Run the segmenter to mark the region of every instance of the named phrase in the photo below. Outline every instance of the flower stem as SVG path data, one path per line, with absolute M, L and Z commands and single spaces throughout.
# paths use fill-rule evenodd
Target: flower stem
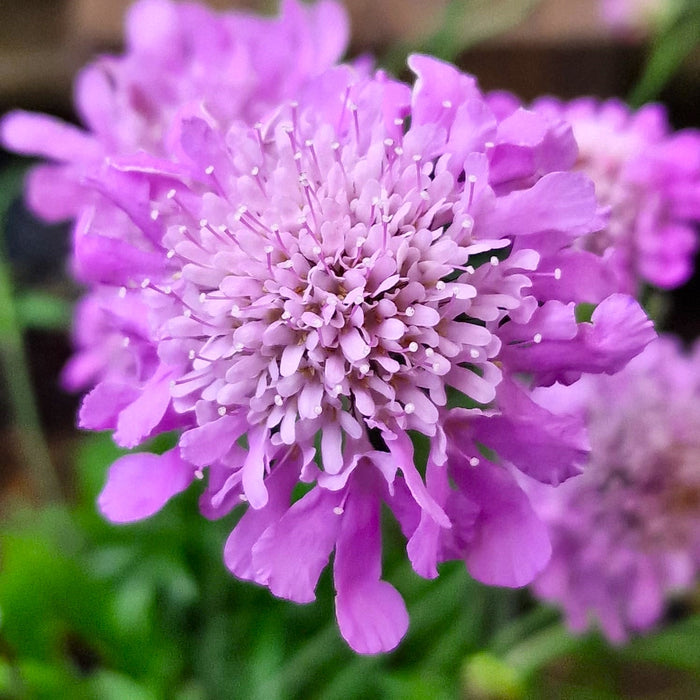
M 44 501 L 57 500 L 61 498 L 60 483 L 55 471 L 41 425 L 32 384 L 29 373 L 21 324 L 19 322 L 14 300 L 9 268 L 0 249 L 0 369 L 4 375 L 6 384 L 6 395 L 12 417 L 18 429 L 22 461 L 26 463 L 32 478 L 34 489 L 39 498 Z

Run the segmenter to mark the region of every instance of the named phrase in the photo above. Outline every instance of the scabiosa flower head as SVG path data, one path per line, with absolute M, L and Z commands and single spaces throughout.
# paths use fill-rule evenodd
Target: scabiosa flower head
M 700 346 L 687 356 L 673 339 L 665 336 L 652 344 L 615 377 L 587 377 L 572 387 L 555 387 L 536 390 L 537 401 L 555 411 L 582 410 L 587 417 L 592 453 L 583 473 L 554 490 L 540 484 L 531 488 L 536 509 L 547 524 L 553 547 L 552 561 L 534 584 L 536 594 L 563 607 L 570 627 L 580 632 L 595 618 L 610 641 L 623 642 L 631 632 L 644 631 L 660 619 L 668 593 L 694 585 L 700 563 Z
M 621 295 L 601 296 L 595 285 L 580 285 L 574 273 L 583 269 L 572 242 L 601 225 L 592 183 L 582 174 L 565 172 L 576 151 L 569 131 L 523 109 L 499 123 L 472 78 L 437 60 L 414 55 L 415 87 L 341 66 L 329 70 L 255 124 L 224 124 L 196 103 L 183 108 L 166 141 L 174 148 L 169 157 L 112 157 L 88 176 L 92 186 L 123 208 L 149 245 L 135 257 L 127 242 L 104 253 L 97 287 L 147 307 L 148 330 L 142 335 L 159 359 L 150 376 L 103 381 L 87 396 L 80 413 L 83 427 L 114 427 L 116 442 L 130 448 L 179 420 L 179 446 L 162 456 L 131 454 L 113 464 L 99 504 L 105 516 L 119 522 L 147 517 L 206 470 L 208 482 L 200 503 L 206 517 L 219 517 L 245 502 L 248 508 L 226 542 L 224 560 L 234 575 L 266 585 L 274 594 L 300 602 L 313 601 L 316 582 L 333 551 L 337 617 L 343 637 L 360 653 L 393 649 L 405 632 L 409 621 L 400 594 L 381 578 L 380 506 L 387 503 L 408 539 L 408 554 L 417 573 L 434 578 L 439 561 L 461 557 L 475 578 L 498 585 L 523 586 L 544 566 L 550 553 L 547 535 L 512 473 L 518 469 L 551 484 L 576 473 L 588 450 L 581 420 L 552 414 L 528 398 L 528 386 L 575 381 L 585 372 L 616 372 L 655 335 L 635 300 Z M 590 322 L 577 323 L 576 304 L 584 300 L 598 304 Z M 116 334 L 123 330 L 124 316 L 112 315 Z M 306 494 L 295 501 L 291 494 L 302 481 Z M 492 455 L 502 451 L 508 466 Z
M 698 223 L 700 219 L 700 135 L 695 129 L 671 133 L 663 107 L 657 104 L 647 105 L 635 112 L 617 100 L 598 101 L 588 97 L 564 104 L 549 97 L 534 102 L 533 109 L 551 118 L 562 118 L 570 123 L 579 148 L 578 168 L 593 179 L 600 202 L 610 209 L 609 222 L 603 230 L 580 239 L 583 247 L 607 258 L 617 277 L 617 288 L 628 293 L 638 293 L 640 284 L 644 283 L 667 289 L 681 285 L 692 275 L 693 257 L 698 245 Z

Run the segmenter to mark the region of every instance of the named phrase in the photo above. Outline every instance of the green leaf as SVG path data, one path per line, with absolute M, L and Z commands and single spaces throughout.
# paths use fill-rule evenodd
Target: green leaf
M 524 697 L 525 688 L 523 680 L 517 670 L 499 658 L 487 652 L 479 652 L 468 659 L 465 665 L 463 673 L 463 681 L 467 697 L 482 698 L 492 700 L 513 700 Z
M 635 639 L 622 650 L 621 654 L 626 658 L 633 660 L 654 662 L 660 665 L 690 670 L 700 675 L 700 614 L 685 620 L 652 635 Z

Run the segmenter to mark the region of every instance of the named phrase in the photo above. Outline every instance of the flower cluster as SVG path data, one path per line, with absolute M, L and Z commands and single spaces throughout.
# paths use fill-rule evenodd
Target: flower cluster
M 251 65 L 254 94 L 275 97 L 222 116 L 212 95 L 191 85 L 180 92 L 157 111 L 160 134 L 154 144 L 143 138 L 137 152 L 80 132 L 80 138 L 103 149 L 60 167 L 79 172 L 81 187 L 74 262 L 90 292 L 80 311 L 79 351 L 67 374 L 73 386 L 94 386 L 83 402 L 79 420 L 84 429 L 113 430 L 116 443 L 131 449 L 164 430 L 178 430 L 178 446 L 162 455 L 134 452 L 113 463 L 98 505 L 110 520 L 123 523 L 150 516 L 196 479 L 207 479 L 199 504 L 205 517 L 222 517 L 238 506 L 246 509 L 225 544 L 224 560 L 234 575 L 268 586 L 272 593 L 299 602 L 313 601 L 316 582 L 332 553 L 338 624 L 350 647 L 365 654 L 394 648 L 406 632 L 409 617 L 398 591 L 381 578 L 380 508 L 385 503 L 401 525 L 415 572 L 435 578 L 439 562 L 463 559 L 472 576 L 491 585 L 524 586 L 546 565 L 551 551 L 547 533 L 516 478 L 517 472 L 553 485 L 579 472 L 589 450 L 583 419 L 549 411 L 529 396 L 534 387 L 575 383 L 586 373 L 616 373 L 655 336 L 651 323 L 634 299 L 589 281 L 605 279 L 605 261 L 577 244 L 606 225 L 588 176 L 570 171 L 578 152 L 569 126 L 521 108 L 499 117 L 470 76 L 432 58 L 415 55 L 408 62 L 417 79 L 413 87 L 361 66 L 338 65 L 304 75 L 278 75 L 277 65 Z M 5 139 L 30 151 L 42 151 L 25 116 L 5 121 Z M 71 150 L 78 131 L 54 132 L 54 154 Z M 179 71 L 176 50 L 173 83 L 194 81 L 192 73 Z M 257 25 L 252 21 L 242 45 L 252 52 Z M 96 109 L 104 106 L 99 89 L 85 98 Z M 150 1 L 138 8 L 172 10 L 172 5 Z M 149 56 L 149 35 L 133 46 Z M 581 319 L 581 304 L 596 306 L 591 316 Z M 307 14 L 333 11 L 321 4 Z M 154 62 L 165 46 L 153 44 Z
M 536 400 L 553 411 L 584 411 L 588 425 L 592 450 L 590 460 L 583 473 L 554 490 L 539 484 L 530 488 L 537 511 L 547 524 L 553 544 L 553 559 L 534 585 L 535 593 L 564 607 L 570 627 L 581 632 L 595 616 L 608 639 L 620 643 L 632 632 L 646 630 L 661 618 L 667 593 L 694 585 L 700 564 L 700 345 L 687 355 L 671 337 L 661 337 L 613 378 L 588 377 L 570 387 L 556 386 L 536 391 Z
M 607 284 L 625 293 L 638 294 L 643 283 L 670 290 L 686 282 L 692 274 L 694 254 L 698 248 L 697 228 L 700 219 L 700 132 L 690 129 L 671 134 L 664 108 L 658 104 L 647 105 L 635 112 L 617 100 L 598 101 L 593 98 L 581 98 L 565 104 L 553 98 L 541 98 L 532 103 L 533 110 L 554 121 L 562 120 L 571 125 L 579 150 L 576 168 L 593 179 L 600 202 L 609 209 L 609 221 L 604 229 L 581 238 L 579 245 L 593 254 L 603 256 L 607 263 Z M 517 100 L 504 92 L 490 95 L 491 106 L 501 115 L 507 114 L 518 107 Z

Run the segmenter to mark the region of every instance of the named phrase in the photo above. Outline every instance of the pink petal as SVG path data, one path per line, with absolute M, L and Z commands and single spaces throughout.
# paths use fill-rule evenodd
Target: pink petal
M 119 459 L 111 465 L 106 483 L 98 498 L 100 512 L 111 522 L 124 523 L 136 521 L 149 517 L 161 509 L 169 499 L 189 486 L 194 476 L 194 467 L 180 457 L 179 449 L 175 448 L 161 455 L 146 453 L 129 454 Z
M 390 651 L 397 646 L 407 631 L 409 619 L 404 602 L 394 587 L 380 579 L 381 571 L 381 547 L 379 515 L 379 502 L 374 494 L 351 491 L 346 503 L 340 534 L 337 541 L 334 565 L 334 578 L 337 592 L 336 599 L 336 614 L 341 634 L 356 653 L 371 654 Z
M 298 501 L 274 524 L 267 529 L 253 547 L 253 562 L 256 573 L 256 582 L 267 585 L 274 595 L 300 603 L 312 602 L 315 598 L 315 588 L 321 572 L 327 564 L 341 526 L 341 517 L 333 511 L 341 501 L 343 492 L 334 492 L 317 487 Z

